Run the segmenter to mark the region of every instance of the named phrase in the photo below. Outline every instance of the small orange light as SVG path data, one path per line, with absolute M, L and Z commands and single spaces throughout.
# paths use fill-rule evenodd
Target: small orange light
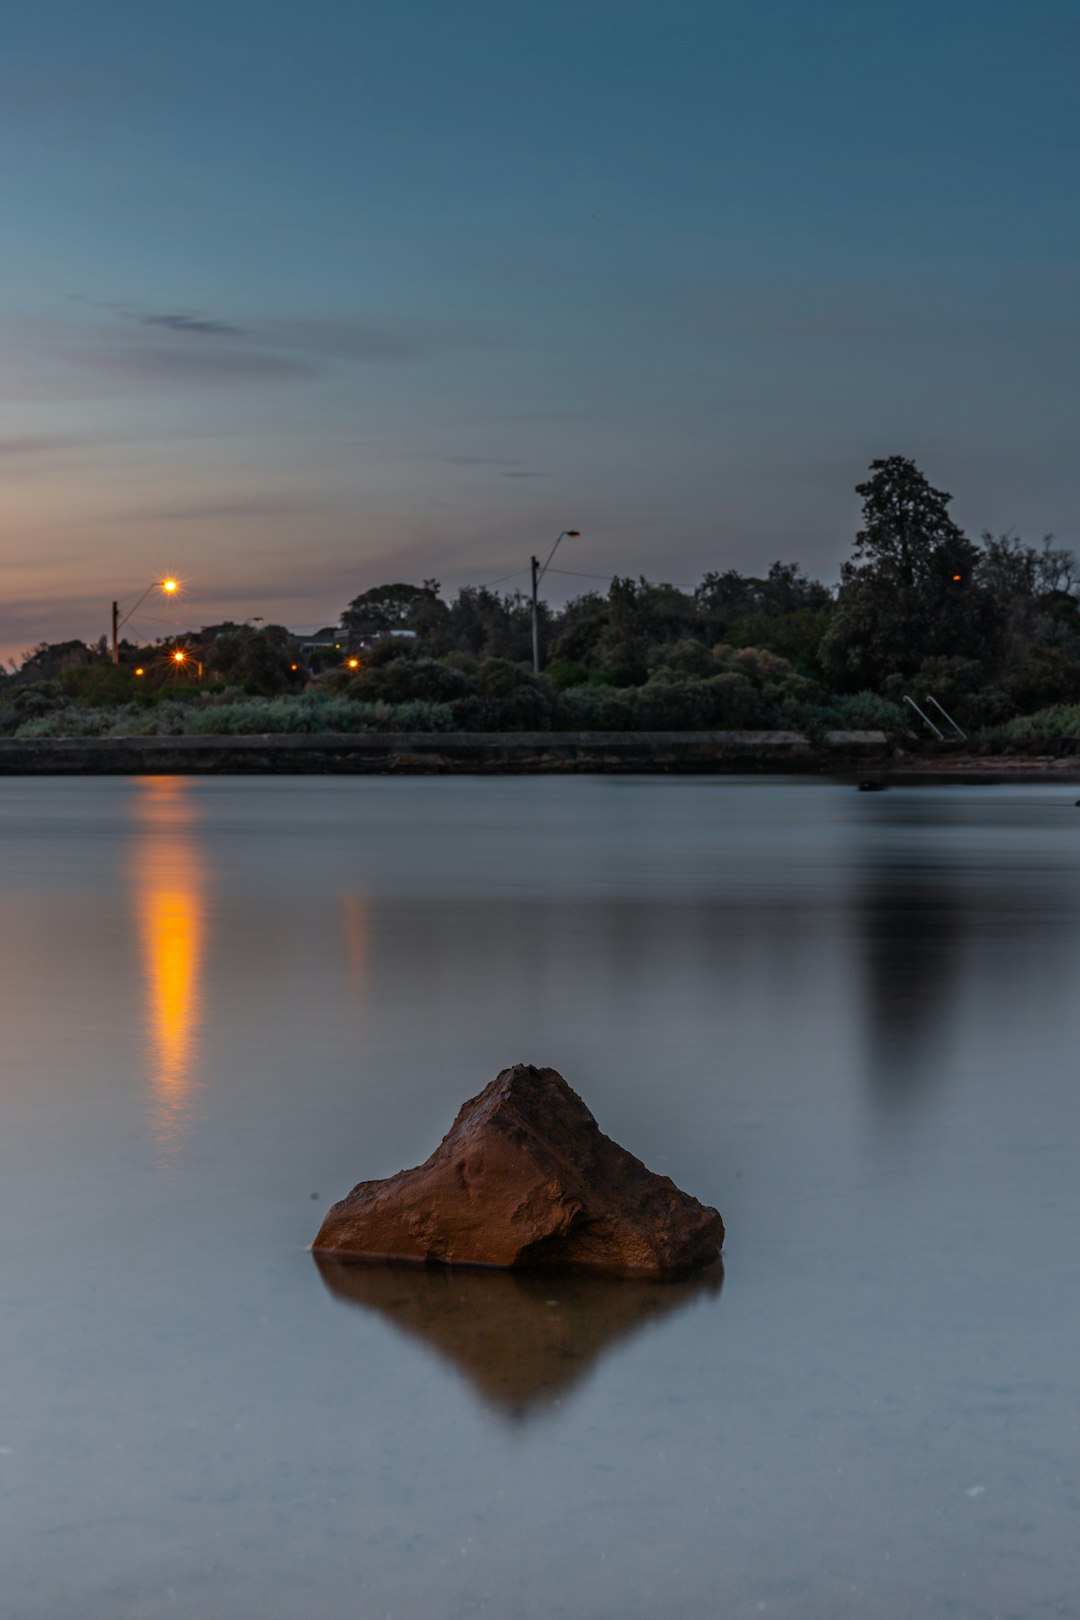
M 292 663 L 290 666 L 291 671 L 295 672 L 298 671 L 298 667 L 299 667 L 296 663 Z
M 176 650 L 172 656 L 175 663 L 181 664 L 185 661 L 186 655 L 182 650 Z
M 178 581 L 169 577 L 161 582 L 161 587 L 166 593 L 171 594 L 176 592 L 179 587 Z
M 954 574 L 952 577 L 954 582 L 959 582 L 963 579 L 961 574 Z
M 360 660 L 355 657 L 348 658 L 348 667 L 351 669 L 358 669 L 360 665 Z
M 143 667 L 137 667 L 134 671 L 135 677 L 142 677 L 145 673 Z

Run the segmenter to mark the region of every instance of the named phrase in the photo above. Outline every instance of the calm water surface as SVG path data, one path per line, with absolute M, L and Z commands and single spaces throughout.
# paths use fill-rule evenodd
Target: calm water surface
M 0 1483 L 4 1620 L 554 1620 L 1052 1616 L 1080 1614 L 1080 1223 L 1075 1171 L 1080 1153 L 1080 815 L 1069 786 L 906 788 L 873 797 L 822 782 L 564 779 L 0 781 L 2 1128 L 0 1135 Z M 318 1267 L 306 1249 L 325 1207 L 353 1184 L 425 1158 L 464 1099 L 517 1059 L 559 1067 L 616 1139 L 723 1212 L 729 1230 L 724 1281 L 671 1287 Z

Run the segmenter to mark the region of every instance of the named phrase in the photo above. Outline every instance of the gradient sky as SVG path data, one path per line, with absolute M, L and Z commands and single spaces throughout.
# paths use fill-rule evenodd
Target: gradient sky
M 438 577 L 447 588 L 511 573 L 568 526 L 584 531 L 559 554 L 564 568 L 692 582 L 708 567 L 759 571 L 778 555 L 832 578 L 857 526 L 856 484 L 872 457 L 907 453 L 954 496 L 958 521 L 1079 545 L 1076 423 L 1080 7 L 1028 0 L 337 0 L 44 0 L 6 12 L 0 86 L 3 273 L 0 283 L 0 652 L 107 629 L 108 603 L 173 570 L 186 582 L 183 624 L 260 615 L 304 628 L 333 621 L 348 598 L 384 579 Z M 563 575 L 548 580 L 555 600 L 591 583 Z M 169 629 L 165 607 L 138 623 L 146 638 Z

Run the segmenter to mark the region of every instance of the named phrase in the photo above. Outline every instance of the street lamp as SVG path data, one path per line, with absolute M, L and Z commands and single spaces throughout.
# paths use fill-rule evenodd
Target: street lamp
M 531 577 L 533 668 L 533 674 L 540 674 L 538 604 L 538 586 L 549 566 L 562 538 L 580 538 L 580 531 L 566 530 L 560 533 L 542 567 L 534 555 L 531 559 Z
M 135 613 L 152 590 L 159 587 L 167 597 L 177 592 L 179 588 L 179 582 L 171 577 L 161 580 L 154 580 L 145 590 L 131 609 L 120 619 L 119 614 L 119 605 L 117 601 L 112 601 L 112 659 L 114 664 L 119 664 L 119 631 Z
M 194 662 L 198 678 L 201 682 L 203 675 L 203 663 L 198 660 L 191 660 L 187 651 L 177 647 L 171 654 L 172 661 L 178 669 L 190 662 Z

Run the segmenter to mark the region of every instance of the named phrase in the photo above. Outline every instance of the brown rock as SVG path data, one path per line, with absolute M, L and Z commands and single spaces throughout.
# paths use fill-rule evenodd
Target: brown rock
M 464 1104 L 444 1141 L 423 1165 L 381 1181 L 363 1182 L 328 1212 L 312 1248 L 375 1258 L 503 1267 L 560 1267 L 626 1275 L 677 1276 L 717 1258 L 725 1232 L 718 1212 L 680 1191 L 669 1178 L 656 1175 L 600 1131 L 588 1108 L 555 1070 L 518 1064 L 501 1072 L 479 1095 Z

